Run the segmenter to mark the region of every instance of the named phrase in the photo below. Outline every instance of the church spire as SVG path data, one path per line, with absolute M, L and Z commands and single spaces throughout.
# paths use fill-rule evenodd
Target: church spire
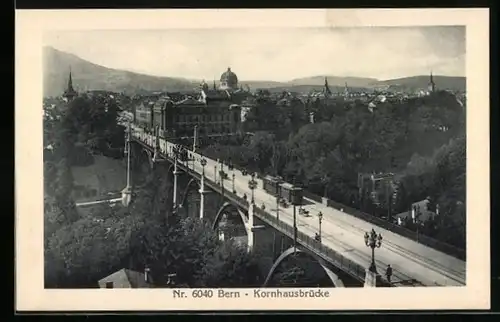
M 65 91 L 63 96 L 68 99 L 68 101 L 73 99 L 77 94 L 73 87 L 72 77 L 71 66 L 70 66 L 68 82 L 67 87 Z
M 434 83 L 432 70 L 431 70 L 430 74 L 429 89 L 428 87 L 429 91 L 430 92 L 434 92 L 435 90 L 435 83 Z
M 71 68 L 70 66 L 69 75 L 68 84 L 67 91 L 74 91 L 72 81 L 72 75 Z
M 216 83 L 214 78 L 213 83 L 213 90 L 216 90 Z
M 327 96 L 331 95 L 331 91 L 329 87 L 327 77 L 325 77 L 324 92 L 325 96 Z

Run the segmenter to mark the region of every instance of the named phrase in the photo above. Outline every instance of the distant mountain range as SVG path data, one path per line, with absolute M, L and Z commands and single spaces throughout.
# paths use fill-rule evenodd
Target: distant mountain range
M 77 91 L 94 90 L 103 90 L 133 94 L 144 93 L 154 91 L 190 91 L 199 86 L 200 81 L 174 77 L 160 77 L 104 67 L 85 60 L 75 55 L 61 51 L 51 47 L 43 47 L 43 80 L 44 96 L 60 96 L 66 87 L 69 69 L 71 68 L 74 86 Z M 430 76 L 418 76 L 382 81 L 372 78 L 326 76 L 332 91 L 342 91 L 346 82 L 350 90 L 357 89 L 372 89 L 378 87 L 389 87 L 395 89 L 415 90 L 421 88 L 427 88 Z M 241 85 L 248 86 L 252 89 L 268 89 L 273 92 L 286 90 L 294 92 L 308 92 L 312 90 L 321 90 L 324 84 L 325 76 L 310 77 L 294 79 L 288 82 L 262 81 L 240 81 Z M 434 80 L 438 88 L 465 91 L 466 83 L 465 77 L 434 76 Z

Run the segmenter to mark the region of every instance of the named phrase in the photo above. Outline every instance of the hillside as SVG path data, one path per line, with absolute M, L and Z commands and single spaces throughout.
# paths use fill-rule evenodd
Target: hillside
M 66 86 L 70 66 L 73 73 L 73 83 L 76 91 L 97 90 L 104 90 L 131 94 L 144 93 L 150 91 L 190 91 L 199 85 L 200 81 L 169 77 L 160 77 L 109 68 L 95 64 L 80 58 L 75 55 L 60 51 L 51 47 L 43 47 L 43 63 L 44 73 L 43 77 L 44 97 L 61 95 Z M 417 76 L 398 79 L 380 81 L 372 78 L 327 76 L 331 91 L 342 91 L 346 83 L 351 91 L 359 89 L 369 89 L 379 86 L 389 86 L 394 90 L 403 89 L 411 90 L 427 88 L 429 76 Z M 286 90 L 294 92 L 309 92 L 313 90 L 321 90 L 326 76 L 312 76 L 314 77 L 298 78 L 287 82 L 265 81 L 251 81 L 240 80 L 243 87 L 249 86 L 251 90 L 267 88 L 274 92 Z M 447 89 L 465 91 L 465 77 L 434 76 L 435 82 L 439 89 Z
M 150 76 L 126 71 L 113 69 L 94 64 L 78 57 L 74 55 L 57 50 L 51 47 L 44 47 L 43 53 L 44 83 L 44 96 L 55 96 L 60 95 L 67 85 L 67 81 L 70 65 L 73 76 L 73 82 L 74 86 L 77 91 L 91 90 L 105 90 L 119 92 L 124 91 L 128 93 L 136 93 L 142 90 L 150 91 L 163 90 L 173 91 L 190 90 L 197 85 L 192 82 L 183 79 L 175 78 Z
M 387 85 L 394 89 L 405 89 L 412 90 L 424 88 L 427 88 L 429 81 L 429 76 L 415 76 L 411 77 L 381 81 L 377 81 L 377 85 Z M 458 91 L 465 91 L 466 87 L 466 77 L 435 76 L 433 78 L 437 88 Z
M 303 93 L 318 92 L 323 91 L 324 85 L 281 85 L 283 86 L 268 88 L 271 93 L 279 93 L 284 91 L 288 91 L 298 93 Z M 344 92 L 345 88 L 344 86 L 335 86 L 329 85 L 330 90 L 334 93 L 340 93 Z M 349 86 L 349 91 L 371 91 L 371 89 L 367 87 L 353 87 Z
M 289 81 L 288 84 L 295 86 L 304 85 L 308 85 L 323 86 L 325 82 L 325 77 L 327 77 L 328 83 L 331 86 L 335 86 L 344 87 L 346 83 L 350 87 L 357 87 L 361 88 L 365 87 L 369 87 L 373 84 L 378 82 L 378 80 L 373 78 L 349 77 L 327 76 L 314 76 L 312 77 L 300 78 Z
M 249 86 L 251 90 L 264 89 L 268 89 L 272 88 L 283 87 L 287 85 L 287 83 L 274 81 L 248 81 L 242 80 L 239 82 L 245 89 L 247 84 Z

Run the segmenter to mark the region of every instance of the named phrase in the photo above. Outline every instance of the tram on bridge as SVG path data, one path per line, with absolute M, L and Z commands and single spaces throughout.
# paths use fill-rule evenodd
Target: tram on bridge
M 303 189 L 300 187 L 295 186 L 289 183 L 284 182 L 280 184 L 280 197 L 288 202 L 293 205 L 300 205 L 302 204 L 303 196 Z
M 287 204 L 300 205 L 302 204 L 303 194 L 303 190 L 302 188 L 286 182 L 280 177 L 267 175 L 263 180 L 263 187 L 266 192 L 276 197 L 279 197 L 283 206 L 286 206 Z
M 274 196 L 278 196 L 279 192 L 280 184 L 284 182 L 281 177 L 277 177 L 268 175 L 264 177 L 263 182 L 263 189 L 270 194 Z

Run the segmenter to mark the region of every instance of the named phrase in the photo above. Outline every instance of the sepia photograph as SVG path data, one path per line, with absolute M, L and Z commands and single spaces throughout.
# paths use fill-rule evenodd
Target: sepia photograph
M 41 31 L 40 52 L 43 102 L 42 141 L 42 169 L 43 261 L 40 268 L 44 290 L 139 289 L 161 289 L 173 291 L 167 299 L 278 300 L 312 298 L 327 301 L 335 288 L 393 291 L 466 288 L 470 283 L 468 235 L 470 216 L 468 140 L 469 80 L 466 23 L 382 26 L 234 26 L 211 28 L 60 28 Z

